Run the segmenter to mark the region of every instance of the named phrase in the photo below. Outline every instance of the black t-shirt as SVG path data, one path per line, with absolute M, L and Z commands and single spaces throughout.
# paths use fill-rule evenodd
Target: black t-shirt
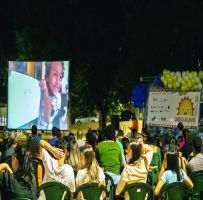
M 35 200 L 37 199 L 37 190 L 35 178 L 33 176 L 33 182 L 32 189 L 29 188 L 22 183 L 19 182 L 16 178 L 14 174 L 10 174 L 9 172 L 1 173 L 0 174 L 0 188 L 1 192 L 2 200 L 9 200 L 13 198 L 20 197 L 24 197 L 29 198 Z

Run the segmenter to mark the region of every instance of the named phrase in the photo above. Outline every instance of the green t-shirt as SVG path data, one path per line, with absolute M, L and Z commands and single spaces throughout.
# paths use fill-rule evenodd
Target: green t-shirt
M 123 162 L 121 149 L 118 143 L 113 141 L 104 141 L 100 143 L 99 142 L 98 148 L 96 152 L 96 156 L 99 163 L 101 167 L 105 167 L 106 171 L 109 172 L 113 173 L 117 175 L 120 175 L 120 170 L 123 165 Z

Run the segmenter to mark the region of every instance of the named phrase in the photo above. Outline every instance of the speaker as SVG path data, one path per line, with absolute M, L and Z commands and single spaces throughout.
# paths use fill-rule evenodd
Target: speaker
M 111 115 L 111 124 L 114 126 L 115 130 L 119 130 L 119 124 L 120 116 L 118 115 Z
M 200 103 L 200 120 L 203 119 L 203 103 Z
M 126 111 L 122 111 L 121 117 L 121 121 L 129 121 L 130 120 L 132 116 L 132 112 L 128 110 L 124 110 Z

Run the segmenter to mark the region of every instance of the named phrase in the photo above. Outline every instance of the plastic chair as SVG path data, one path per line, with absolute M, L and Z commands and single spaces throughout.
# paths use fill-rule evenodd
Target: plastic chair
M 113 200 L 115 195 L 115 187 L 114 182 L 112 178 L 109 174 L 105 173 L 104 172 L 105 176 L 105 184 L 108 192 L 107 197 L 108 195 L 109 200 Z
M 186 200 L 188 196 L 190 190 L 188 186 L 185 183 L 181 182 L 174 182 L 172 183 L 171 183 L 167 185 L 166 185 L 162 188 L 159 196 L 160 196 L 162 200 L 163 196 L 163 193 L 166 194 L 167 198 L 167 200 Z M 165 200 L 165 197 L 164 198 Z
M 37 187 L 38 188 L 39 187 L 38 176 L 38 166 L 40 165 L 42 168 L 42 178 L 43 180 L 45 170 L 44 167 L 42 160 L 39 159 L 35 157 L 32 157 L 31 160 L 32 160 L 32 164 L 34 168 L 34 174 L 36 179 Z
M 103 190 L 107 195 L 108 193 L 108 192 L 105 186 L 97 183 L 86 183 L 88 184 L 84 184 L 79 187 L 76 191 L 74 195 L 74 198 L 77 199 L 79 192 L 83 192 L 82 193 L 85 200 L 100 200 L 100 198 L 102 194 Z
M 46 200 L 61 200 L 64 195 L 64 192 L 66 192 L 65 198 L 63 199 L 69 200 L 70 198 L 70 191 L 67 186 L 59 182 L 46 182 L 48 183 L 43 183 L 43 184 L 39 186 L 38 190 L 39 194 L 41 190 L 43 190 L 45 194 Z
M 145 200 L 147 194 L 148 194 L 148 198 L 150 197 L 152 193 L 152 189 L 150 185 L 146 183 L 140 183 L 136 182 L 136 183 L 127 184 L 124 188 L 121 193 L 121 195 L 124 195 L 126 191 L 128 193 L 129 197 L 130 200 Z
M 190 174 L 190 177 L 194 185 L 194 187 L 192 191 L 191 196 L 192 200 L 194 200 L 203 199 L 203 170 L 199 170 L 201 171 L 197 171 Z
M 18 197 L 16 198 L 10 199 L 13 200 L 32 200 L 29 198 Z

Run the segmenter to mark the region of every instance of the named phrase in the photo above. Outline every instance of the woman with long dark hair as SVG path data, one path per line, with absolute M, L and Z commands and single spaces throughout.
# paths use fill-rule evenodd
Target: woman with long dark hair
M 5 163 L 0 164 L 0 182 L 1 194 L 3 195 L 2 199 L 5 200 L 9 200 L 13 198 L 20 197 L 26 197 L 34 200 L 37 199 L 37 189 L 36 182 L 31 161 L 31 158 L 29 152 L 27 152 L 25 148 L 21 146 L 17 146 L 12 157 L 12 169 Z
M 189 188 L 193 188 L 193 184 L 189 177 L 187 175 L 184 171 L 184 170 L 180 168 L 179 162 L 178 153 L 177 153 L 170 151 L 166 154 L 167 162 L 167 168 L 166 170 L 161 177 L 161 178 L 158 182 L 154 191 L 154 195 L 159 195 L 161 188 L 165 185 L 163 184 L 168 184 L 179 181 L 184 182 L 188 185 Z
M 129 146 L 128 144 L 127 153 L 129 160 L 128 164 L 125 167 L 121 175 L 121 177 L 116 189 L 116 195 L 120 195 L 121 192 L 124 188 L 126 184 L 128 184 L 136 182 L 142 182 L 146 183 L 147 179 L 148 169 L 149 171 L 149 166 L 151 162 L 153 154 L 153 150 L 152 149 L 149 145 L 145 144 L 143 144 L 143 140 L 140 136 L 138 138 L 131 140 Z M 127 192 L 125 194 L 125 200 L 129 200 L 129 196 Z

